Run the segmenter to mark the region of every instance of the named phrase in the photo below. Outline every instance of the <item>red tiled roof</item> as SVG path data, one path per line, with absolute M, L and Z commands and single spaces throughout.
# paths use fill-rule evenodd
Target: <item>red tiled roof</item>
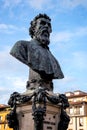
M 79 97 L 83 96 L 87 96 L 87 93 L 79 90 L 77 90 L 73 92 L 67 92 L 65 93 L 68 98 Z M 68 96 L 67 95 L 68 93 L 72 94 Z M 79 94 L 74 94 L 77 92 L 79 92 Z
M 8 107 L 8 105 L 2 104 L 0 104 L 0 109 Z
M 80 101 L 76 102 L 69 102 L 70 105 L 77 105 L 85 103 L 87 104 L 87 102 L 85 101 Z
M 87 93 L 81 93 L 76 95 L 74 94 L 66 97 L 70 98 L 79 97 L 87 96 Z

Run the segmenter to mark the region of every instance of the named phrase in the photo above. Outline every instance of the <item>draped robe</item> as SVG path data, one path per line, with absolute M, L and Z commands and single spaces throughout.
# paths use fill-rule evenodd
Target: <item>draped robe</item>
M 11 50 L 10 54 L 16 58 L 23 63 L 29 66 L 30 68 L 31 69 L 37 73 L 40 74 L 41 77 L 49 80 L 50 79 L 60 79 L 64 77 L 64 76 L 61 69 L 59 64 L 55 57 L 52 54 L 48 48 L 49 47 L 43 46 L 42 45 L 42 44 L 36 40 L 34 39 L 30 40 L 32 41 L 23 41 L 23 40 L 16 42 L 12 49 Z

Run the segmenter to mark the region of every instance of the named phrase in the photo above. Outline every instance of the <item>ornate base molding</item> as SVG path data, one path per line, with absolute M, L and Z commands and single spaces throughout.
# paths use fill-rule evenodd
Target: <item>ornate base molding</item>
M 54 94 L 50 94 L 46 89 L 42 88 L 37 88 L 32 94 L 28 95 L 22 95 L 17 92 L 14 92 L 11 96 L 8 102 L 9 105 L 11 106 L 12 110 L 7 116 L 8 123 L 9 127 L 14 129 L 15 130 L 29 130 L 27 129 L 34 130 L 67 130 L 68 125 L 69 121 L 70 120 L 68 115 L 66 114 L 65 109 L 70 106 L 69 105 L 67 97 L 63 94 L 56 95 Z M 13 117 L 15 118 L 12 118 Z

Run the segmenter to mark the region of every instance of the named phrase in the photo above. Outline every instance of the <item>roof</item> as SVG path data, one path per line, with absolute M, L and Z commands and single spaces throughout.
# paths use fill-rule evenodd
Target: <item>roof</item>
M 85 104 L 83 103 L 87 104 L 87 102 L 83 101 L 78 101 L 76 102 L 69 102 L 70 105 L 76 105 Z
M 72 98 L 77 97 L 87 96 L 87 93 L 79 90 L 77 90 L 73 92 L 66 92 L 65 94 L 68 98 Z
M 1 104 L 0 105 L 0 109 L 7 108 L 8 106 L 9 105 Z

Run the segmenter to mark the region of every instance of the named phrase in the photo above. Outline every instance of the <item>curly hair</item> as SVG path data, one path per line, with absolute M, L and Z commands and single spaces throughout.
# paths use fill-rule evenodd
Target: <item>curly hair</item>
M 50 21 L 51 21 L 50 17 L 45 14 L 40 14 L 36 16 L 33 20 L 33 21 L 30 22 L 31 25 L 29 29 L 29 33 L 32 38 L 33 38 L 35 30 L 36 23 L 37 19 L 41 18 L 45 18 L 49 20 Z

